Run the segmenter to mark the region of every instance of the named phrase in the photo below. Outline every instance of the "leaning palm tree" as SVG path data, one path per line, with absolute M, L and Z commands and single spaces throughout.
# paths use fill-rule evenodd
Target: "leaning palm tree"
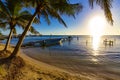
M 113 0 L 89 0 L 89 3 L 92 8 L 93 8 L 94 4 L 95 3 L 101 7 L 104 11 L 107 21 L 111 23 L 113 26 L 113 21 L 114 23 L 112 16 L 111 10 L 109 9 L 113 6 L 112 5 Z
M 35 17 L 39 17 L 39 18 L 43 16 L 44 16 L 44 18 L 48 24 L 50 24 L 50 20 L 49 17 L 52 17 L 56 19 L 62 24 L 66 27 L 67 27 L 66 23 L 64 21 L 61 17 L 60 15 L 64 14 L 66 15 L 75 17 L 75 14 L 79 12 L 82 8 L 81 4 L 77 3 L 78 4 L 69 4 L 71 3 L 67 0 L 23 0 L 26 1 L 27 5 L 30 6 L 34 7 L 35 11 L 27 26 L 25 28 L 21 36 L 20 37 L 18 42 L 13 52 L 10 57 L 13 57 L 17 55 L 21 46 L 22 43 L 24 39 L 26 34 L 29 29 L 35 18 Z
M 4 51 L 6 51 L 8 46 L 10 43 L 11 38 L 13 33 L 16 33 L 16 27 L 15 29 L 16 26 L 21 27 L 24 29 L 24 28 L 28 22 L 29 18 L 31 18 L 31 14 L 27 11 L 21 11 L 22 7 L 21 3 L 20 5 L 20 0 L 12 1 L 14 0 L 7 0 L 4 2 L 1 1 L 0 4 L 1 4 L 0 11 L 1 9 L 0 14 L 1 14 L 0 17 L 1 21 L 2 20 L 1 24 L 4 24 L 9 25 L 10 32 L 8 37 L 7 42 L 5 46 Z M 35 23 L 39 23 L 39 20 L 36 18 L 34 21 Z M 32 30 L 33 33 L 38 31 L 35 30 L 35 28 L 33 32 Z

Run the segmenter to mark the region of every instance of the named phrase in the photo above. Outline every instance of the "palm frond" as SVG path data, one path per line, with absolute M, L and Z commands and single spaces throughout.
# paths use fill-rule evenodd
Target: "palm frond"
M 17 33 L 16 28 L 13 29 L 13 34 L 16 35 Z
M 61 17 L 55 10 L 48 7 L 47 14 L 52 17 L 56 19 L 62 24 L 66 27 L 67 27 L 66 23 L 64 21 Z
M 65 15 L 64 14 L 69 16 L 73 16 L 75 19 L 76 14 L 78 14 L 82 9 L 83 8 L 81 4 L 79 3 L 74 4 L 70 4 L 70 1 L 68 0 L 25 0 L 26 3 L 35 8 L 36 8 L 38 18 L 43 17 L 46 21 L 49 25 L 50 24 L 50 20 L 49 17 L 52 17 L 56 19 L 62 24 L 66 27 L 67 27 L 66 23 L 64 21 L 61 16 L 61 15 Z
M 110 8 L 112 7 L 112 4 L 113 0 L 89 0 L 90 5 L 93 9 L 94 4 L 93 6 L 94 2 L 100 6 L 104 11 L 107 21 L 113 25 L 113 21 L 114 23 L 112 15 Z
M 7 30 L 8 26 L 7 28 L 8 22 L 4 22 L 0 20 L 0 28 L 4 30 Z
M 11 16 L 7 7 L 5 4 L 6 4 L 6 2 L 2 3 L 4 2 L 0 1 L 0 12 L 5 13 L 3 14 L 9 17 L 11 17 Z
M 28 24 L 28 22 L 32 17 L 32 16 L 28 14 L 29 15 L 22 15 L 16 18 L 16 21 L 20 21 L 26 24 L 27 22 Z M 40 24 L 40 20 L 37 18 L 35 18 L 33 22 L 35 24 Z
M 89 4 L 91 8 L 93 8 L 95 0 L 89 0 Z
M 32 25 L 29 30 L 32 34 L 40 34 Z
M 6 0 L 6 6 L 8 9 L 12 17 L 13 16 L 18 15 L 18 10 L 19 12 L 22 8 L 22 5 L 20 0 Z
M 9 20 L 9 16 L 7 15 L 6 14 L 6 13 L 2 11 L 1 13 L 0 11 L 0 19 L 4 20 L 8 19 L 6 20 Z
M 20 15 L 16 17 L 16 20 L 20 20 L 24 22 L 25 20 L 25 22 L 30 20 L 32 18 L 32 14 L 28 11 L 24 10 L 26 11 L 23 11 L 19 13 Z M 36 19 L 33 21 L 33 23 L 38 24 L 40 23 L 40 20 L 38 18 L 34 18 Z
M 81 3 L 70 4 L 68 0 L 55 0 L 57 1 L 52 0 L 50 1 L 49 1 L 52 6 L 50 7 L 52 7 L 58 11 L 60 12 L 58 13 L 69 15 L 67 16 L 71 16 L 75 17 L 75 14 L 79 13 L 82 9 L 83 7 Z
M 43 14 L 41 16 L 44 18 L 48 25 L 50 25 L 51 22 L 50 21 L 49 16 L 46 11 L 44 11 L 40 14 Z

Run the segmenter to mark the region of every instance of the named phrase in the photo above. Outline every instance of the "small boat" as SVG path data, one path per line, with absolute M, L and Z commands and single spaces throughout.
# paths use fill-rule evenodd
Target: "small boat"
M 37 47 L 50 46 L 57 45 L 61 43 L 62 42 L 62 38 L 57 39 L 59 38 L 55 39 L 48 39 L 40 41 L 30 42 L 23 44 L 22 47 L 31 46 Z
M 57 39 L 48 39 L 44 40 L 41 42 L 40 43 L 41 46 L 50 46 L 59 44 L 63 41 L 62 40 L 61 38 Z

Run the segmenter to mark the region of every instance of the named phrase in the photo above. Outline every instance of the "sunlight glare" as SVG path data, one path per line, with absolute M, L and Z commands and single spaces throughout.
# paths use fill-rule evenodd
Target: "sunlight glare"
M 90 20 L 89 25 L 90 30 L 92 38 L 93 39 L 92 42 L 93 49 L 96 50 L 98 49 L 100 41 L 100 37 L 104 34 L 103 33 L 105 26 L 106 21 L 105 18 L 104 18 L 101 16 L 98 16 L 94 17 Z
M 93 38 L 92 43 L 93 49 L 96 51 L 99 47 L 100 40 L 100 36 L 91 36 L 93 37 L 92 40 Z
M 98 62 L 98 60 L 94 58 L 90 59 L 94 62 Z

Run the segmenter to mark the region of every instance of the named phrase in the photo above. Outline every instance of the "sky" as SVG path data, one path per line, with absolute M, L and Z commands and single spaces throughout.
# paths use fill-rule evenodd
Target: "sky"
M 67 28 L 65 27 L 56 20 L 55 19 L 51 19 L 51 24 L 49 25 L 45 22 L 43 18 L 41 19 L 41 23 L 38 25 L 33 24 L 35 25 L 33 25 L 37 31 L 39 31 L 41 34 L 46 35 L 52 35 L 50 34 L 55 35 L 89 35 L 91 34 L 89 26 L 90 26 L 90 22 L 95 16 L 99 16 L 103 18 L 105 18 L 104 11 L 97 5 L 96 4 L 92 10 L 89 5 L 88 0 L 70 0 L 71 3 L 77 3 L 77 2 L 82 4 L 83 6 L 83 8 L 81 12 L 78 15 L 77 14 L 75 20 L 73 17 L 65 16 L 67 15 L 62 15 L 62 17 L 66 23 L 68 27 Z M 104 26 L 103 35 L 120 35 L 120 21 L 119 23 L 120 15 L 119 9 L 120 7 L 120 0 L 114 0 L 112 5 L 114 6 L 111 9 L 113 16 L 114 24 L 113 26 L 111 25 L 106 21 Z M 22 33 L 22 29 L 18 28 L 17 29 L 18 34 L 21 34 Z M 6 35 L 10 32 L 8 31 L 3 31 L 1 32 Z M 95 24 L 97 22 L 96 20 Z M 96 24 L 95 26 L 97 26 Z

